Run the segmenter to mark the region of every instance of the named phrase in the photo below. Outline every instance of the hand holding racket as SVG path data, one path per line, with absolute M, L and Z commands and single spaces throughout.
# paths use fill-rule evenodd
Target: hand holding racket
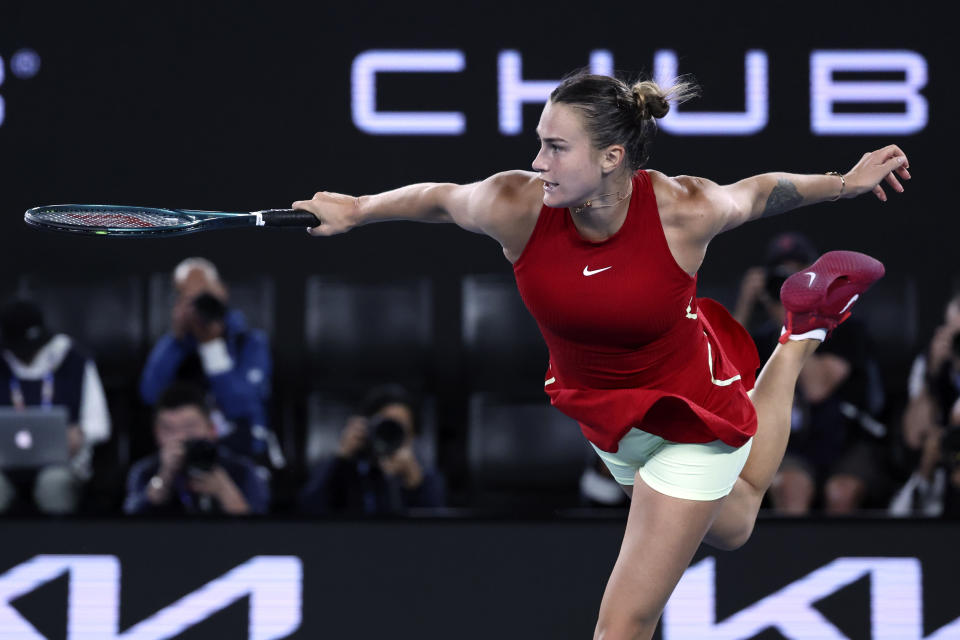
M 47 230 L 94 235 L 130 236 L 179 235 L 207 230 L 253 226 L 313 228 L 321 224 L 320 220 L 308 211 L 297 209 L 273 209 L 250 212 L 221 212 L 104 205 L 52 205 L 28 209 L 23 218 L 27 224 Z
M 359 198 L 348 195 L 330 192 L 317 192 L 312 199 L 293 202 L 292 207 L 296 210 L 304 210 L 310 212 L 322 221 L 321 225 L 311 227 L 308 231 L 313 236 L 329 236 L 346 232 L 357 225 L 359 217 Z

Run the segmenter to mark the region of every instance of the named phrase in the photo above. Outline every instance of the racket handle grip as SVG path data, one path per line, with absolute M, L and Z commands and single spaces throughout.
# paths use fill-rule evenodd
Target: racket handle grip
M 263 226 L 294 227 L 314 227 L 320 225 L 320 220 L 308 211 L 296 209 L 269 209 L 258 212 L 262 215 Z

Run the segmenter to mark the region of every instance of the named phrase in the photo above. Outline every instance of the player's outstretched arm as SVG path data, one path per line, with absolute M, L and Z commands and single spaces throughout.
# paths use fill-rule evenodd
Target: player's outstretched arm
M 509 171 L 496 174 L 480 182 L 464 185 L 445 183 L 426 183 L 410 185 L 375 195 L 355 196 L 324 192 L 317 193 L 311 200 L 294 202 L 293 208 L 311 211 L 322 223 L 308 231 L 313 235 L 327 236 L 345 232 L 357 226 L 381 221 L 402 220 L 425 222 L 452 222 L 467 230 L 487 235 L 500 242 L 506 257 L 512 261 L 520 255 L 535 225 L 542 202 L 542 183 L 533 172 Z
M 322 223 L 310 230 L 311 235 L 328 236 L 346 232 L 355 227 L 375 222 L 398 220 L 425 222 L 452 222 L 467 230 L 492 236 L 503 243 L 511 234 L 511 226 L 542 196 L 541 183 L 531 172 L 511 171 L 497 174 L 480 182 L 463 185 L 448 183 L 423 183 L 410 185 L 375 195 L 354 196 L 328 192 L 318 192 L 311 200 L 293 202 L 293 208 L 311 211 Z
M 748 221 L 780 214 L 807 205 L 844 198 L 852 198 L 871 191 L 883 202 L 888 198 L 881 184 L 885 181 L 894 191 L 903 192 L 903 187 L 898 179 L 910 179 L 909 162 L 902 150 L 894 144 L 864 155 L 854 167 L 842 176 L 835 174 L 806 175 L 783 173 L 768 173 L 754 176 L 729 185 L 719 185 L 706 179 L 687 176 L 672 178 L 661 176 L 660 183 L 673 197 L 669 199 L 674 205 L 682 224 L 695 228 L 700 236 L 707 240 L 724 231 L 730 230 Z

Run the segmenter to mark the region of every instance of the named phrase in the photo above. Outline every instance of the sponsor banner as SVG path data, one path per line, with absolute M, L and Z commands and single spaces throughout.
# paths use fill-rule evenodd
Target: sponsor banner
M 0 561 L 0 639 L 157 640 L 168 638 L 238 638 L 260 640 L 288 638 L 587 638 L 592 634 L 597 609 L 622 536 L 622 521 L 589 519 L 518 522 L 471 520 L 422 520 L 367 522 L 94 521 L 6 522 Z M 665 611 L 658 638 L 699 640 L 749 638 L 936 640 L 960 639 L 960 605 L 955 596 L 955 582 L 960 570 L 957 523 L 893 521 L 798 522 L 762 521 L 750 542 L 740 551 L 720 553 L 704 546 L 683 577 Z

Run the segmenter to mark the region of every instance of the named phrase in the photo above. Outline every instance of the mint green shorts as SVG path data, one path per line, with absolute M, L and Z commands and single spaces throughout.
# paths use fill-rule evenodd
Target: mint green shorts
M 730 493 L 748 457 L 752 444 L 752 438 L 739 448 L 732 447 L 719 440 L 701 444 L 676 443 L 635 428 L 620 439 L 618 453 L 608 453 L 592 445 L 620 485 L 633 486 L 636 474 L 651 488 L 660 493 L 677 498 L 704 501 L 716 500 Z

